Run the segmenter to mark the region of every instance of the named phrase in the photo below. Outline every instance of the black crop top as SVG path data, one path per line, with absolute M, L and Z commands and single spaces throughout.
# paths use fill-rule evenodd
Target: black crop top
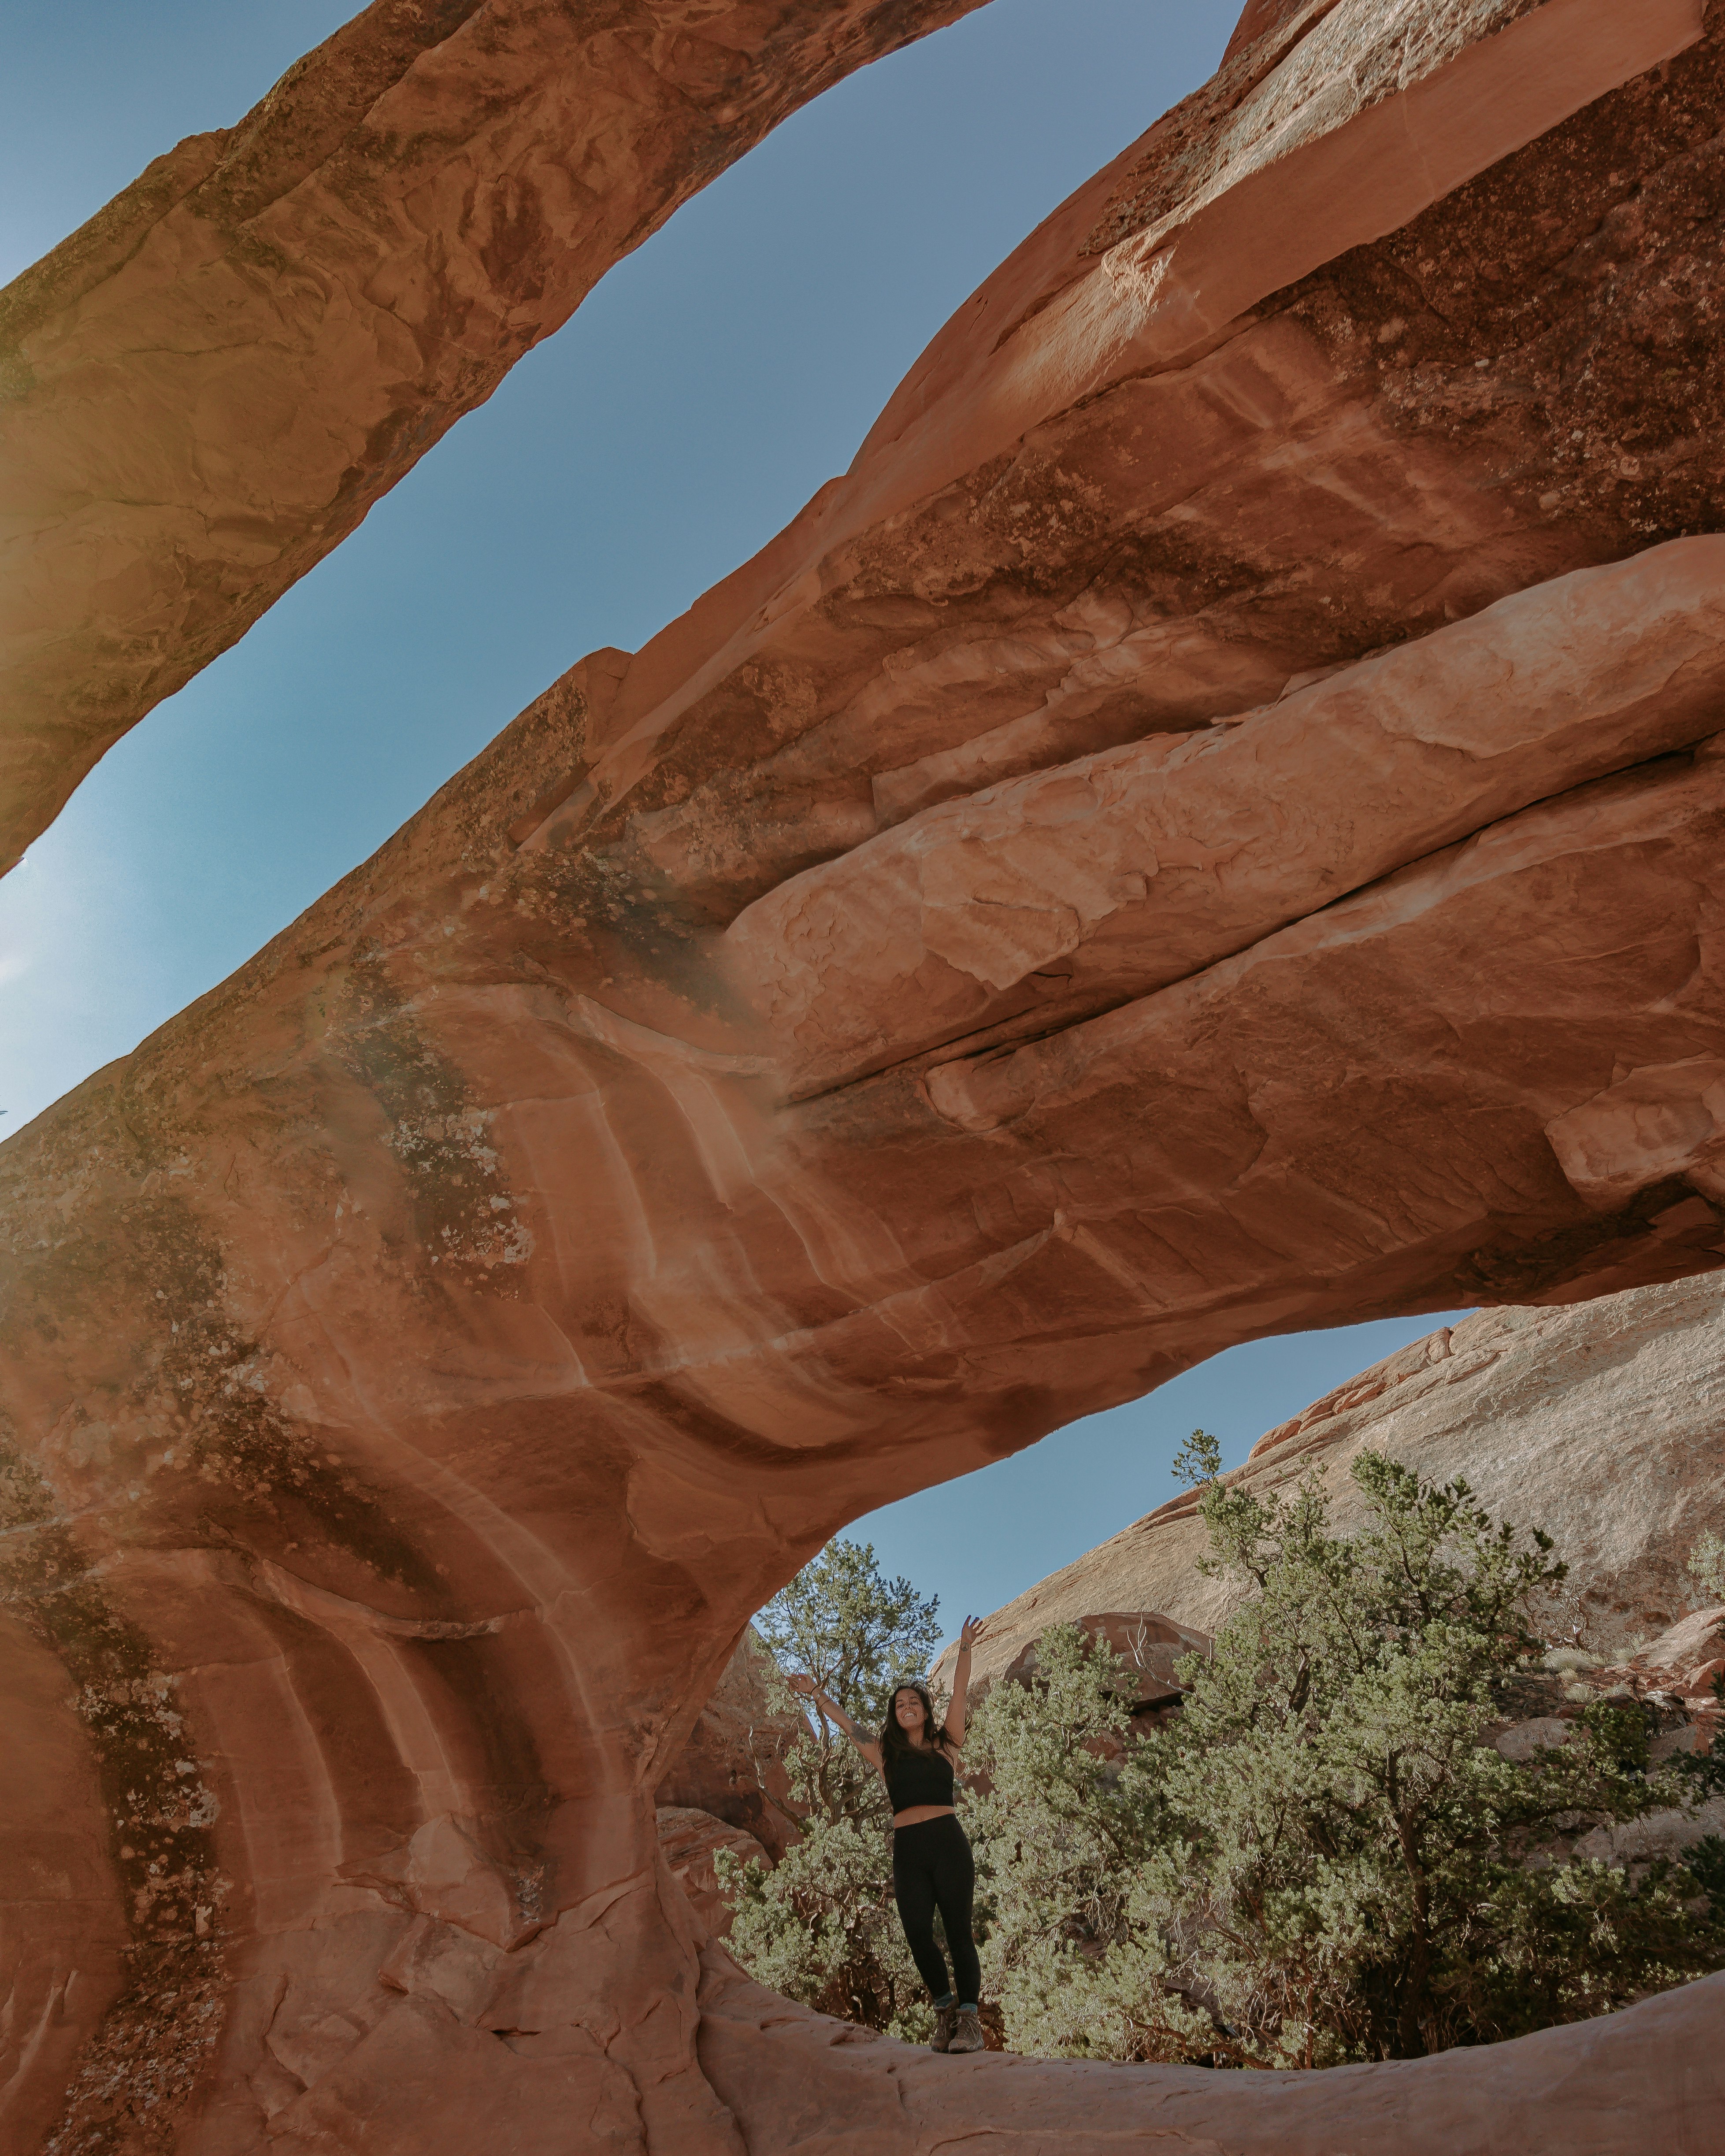
M 950 1760 L 939 1748 L 932 1747 L 887 1753 L 883 1763 L 886 1786 L 893 1814 L 921 1805 L 952 1806 L 954 1803 L 954 1770 Z

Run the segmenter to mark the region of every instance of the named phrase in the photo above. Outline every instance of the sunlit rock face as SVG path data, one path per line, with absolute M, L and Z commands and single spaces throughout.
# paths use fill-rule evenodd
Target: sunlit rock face
M 375 0 L 290 72 L 238 125 L 186 138 L 59 249 L 0 294 L 0 478 L 8 503 L 0 613 L 0 870 L 8 868 L 111 742 L 236 639 L 341 540 L 459 417 L 485 400 L 518 357 L 562 324 L 609 266 L 791 111 L 868 61 L 966 13 L 981 0 L 621 1 L 598 11 L 545 0 Z
M 1336 1529 L 1358 1532 L 1369 1515 L 1348 1469 L 1364 1450 L 1383 1453 L 1438 1483 L 1464 1478 L 1493 1517 L 1551 1533 L 1571 1576 L 1540 1614 L 1549 1636 L 1609 1662 L 1647 1653 L 1657 1667 L 1704 1663 L 1707 1632 L 1665 1645 L 1673 1627 L 1695 1626 L 1707 1597 L 1687 1566 L 1697 1540 L 1725 1532 L 1725 1299 L 1717 1277 L 1702 1277 L 1558 1308 L 1485 1308 L 1396 1352 L 1265 1435 L 1233 1479 L 1239 1486 L 1289 1496 L 1311 1476 L 1322 1476 Z M 1042 1630 L 1107 1609 L 1163 1612 L 1184 1625 L 1214 1628 L 1240 1603 L 1240 1584 L 1196 1570 L 1209 1543 L 1193 1493 L 1177 1496 L 1019 1596 L 990 1619 L 973 1666 L 979 1681 L 1013 1674 Z M 1131 1656 L 1132 1640 L 1121 1630 L 1110 1643 Z
M 754 1610 L 834 1529 L 870 1507 L 983 1464 L 1249 1337 L 1404 1311 L 1566 1304 L 1707 1270 L 1725 1249 L 1719 583 L 1719 18 L 1696 0 L 1317 0 L 1254 11 L 1221 74 L 1057 211 L 935 340 L 857 456 L 783 535 L 643 651 L 583 660 L 378 854 L 223 986 L 4 1147 L 7 1735 L 28 1790 L 1 1820 L 6 2131 L 20 2148 L 330 2151 L 771 2150 L 818 2137 L 906 2152 L 1001 2126 L 1062 2149 L 1168 2128 L 1235 2150 L 1515 2148 L 1702 2145 L 1721 2103 L 1717 1982 L 1491 2055 L 1291 2081 L 922 2057 L 783 2008 L 736 1976 L 665 1861 L 653 1803 Z M 160 477 L 135 489 L 112 583 L 44 537 L 28 634 L 64 660 L 44 709 L 128 715 L 213 649 L 206 610 L 150 612 L 202 488 L 176 465 L 170 388 Z M 796 75 L 769 9 L 694 10 L 639 8 L 670 43 L 711 36 L 752 111 L 955 8 L 786 9 L 845 25 Z M 264 399 L 296 274 L 249 254 L 271 331 L 236 330 L 228 399 L 203 418 L 241 498 L 268 489 L 275 445 L 222 416 Z M 443 81 L 484 102 L 498 32 L 534 80 L 572 14 L 486 8 L 436 47 Z M 206 520 L 235 629 L 274 593 L 247 524 Z M 108 736 L 69 716 L 19 799 L 30 830 Z M 374 399 L 312 338 L 303 393 L 372 428 Z M 129 258 L 144 316 L 202 275 L 177 246 Z M 623 38 L 603 141 L 657 96 Z M 377 291 L 413 291 L 420 227 L 365 271 Z M 470 157 L 510 170 L 510 85 Z M 39 408 L 69 440 L 88 417 L 72 375 Z M 409 131 L 361 144 L 360 182 L 422 141 Z M 488 345 L 482 382 L 571 295 Z M 434 234 L 467 231 L 434 189 L 415 197 Z

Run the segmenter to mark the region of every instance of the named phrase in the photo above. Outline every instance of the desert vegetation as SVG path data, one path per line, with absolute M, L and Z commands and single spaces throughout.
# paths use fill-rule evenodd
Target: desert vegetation
M 822 2010 L 915 2041 L 925 2041 L 933 2020 L 894 1909 L 889 1807 L 880 1779 L 817 1708 L 809 1732 L 785 1758 L 801 1832 L 775 1870 L 720 1853 L 716 1869 L 736 1903 L 729 1943 L 732 1952 L 762 1983 Z M 838 1539 L 799 1573 L 756 1620 L 781 1670 L 803 1670 L 855 1719 L 875 1729 L 883 1723 L 894 1685 L 921 1673 L 938 1637 L 937 1598 L 922 1599 L 907 1579 L 883 1578 L 871 1547 Z M 781 1682 L 780 1704 L 794 1700 Z
M 1368 1524 L 1350 1537 L 1332 1532 L 1321 1476 L 1286 1496 L 1249 1494 L 1222 1481 L 1215 1440 L 1198 1431 L 1178 1465 L 1199 1490 L 1211 1568 L 1247 1590 L 1209 1656 L 1183 1661 L 1180 1712 L 1145 1727 L 1127 1666 L 1075 1625 L 1043 1635 L 1033 1682 L 996 1684 L 972 1714 L 963 1819 L 976 1851 L 985 1987 L 1008 2048 L 1039 2055 L 1286 2068 L 1422 2056 L 1595 2015 L 1725 1965 L 1725 1842 L 1708 1836 L 1676 1854 L 1600 1855 L 1599 1830 L 1687 1815 L 1725 1788 L 1725 1768 L 1711 1753 L 1653 1761 L 1642 1703 L 1599 1697 L 1564 1719 L 1543 1713 L 1553 1685 L 1538 1620 L 1566 1575 L 1549 1536 L 1493 1519 L 1461 1480 L 1440 1486 L 1375 1453 L 1354 1462 Z M 892 1909 L 889 1822 L 879 1780 L 824 1722 L 799 1744 L 791 1765 L 803 1837 L 777 1871 L 732 1865 L 732 1951 L 759 1979 L 807 2004 L 916 2040 L 927 2013 Z M 936 1602 L 880 1575 L 871 1549 L 834 1543 L 764 1613 L 762 1629 L 786 1666 L 806 1667 L 857 1718 L 877 1722 L 894 1680 L 920 1669 L 936 1631 Z M 1707 1592 L 1722 1553 L 1698 1545 L 1693 1570 Z

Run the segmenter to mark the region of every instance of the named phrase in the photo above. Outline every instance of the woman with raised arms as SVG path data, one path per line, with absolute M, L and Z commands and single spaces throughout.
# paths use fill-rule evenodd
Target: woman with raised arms
M 815 1703 L 882 1776 L 892 1810 L 894 1897 L 908 1944 L 936 2010 L 935 2051 L 959 2053 L 982 2050 L 984 2041 L 978 2019 L 980 1969 L 973 1935 L 973 1859 L 954 1807 L 954 1770 L 963 1738 L 972 1649 L 981 1628 L 977 1620 L 967 1617 L 961 1630 L 952 1695 L 944 1721 L 938 1723 L 926 1686 L 909 1681 L 895 1687 L 879 1738 L 870 1738 L 805 1674 L 790 1677 L 791 1688 Z M 932 1927 L 937 1907 L 954 1964 L 951 1980 Z

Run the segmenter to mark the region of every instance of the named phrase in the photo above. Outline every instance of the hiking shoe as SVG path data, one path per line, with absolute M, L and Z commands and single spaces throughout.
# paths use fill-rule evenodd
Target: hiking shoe
M 952 2053 L 966 2053 L 981 2051 L 986 2047 L 977 2009 L 966 2009 L 957 2012 L 951 2035 L 946 2048 Z
M 930 2048 L 935 2052 L 946 2053 L 949 2049 L 957 2014 L 956 2005 L 935 2009 L 935 2029 Z

